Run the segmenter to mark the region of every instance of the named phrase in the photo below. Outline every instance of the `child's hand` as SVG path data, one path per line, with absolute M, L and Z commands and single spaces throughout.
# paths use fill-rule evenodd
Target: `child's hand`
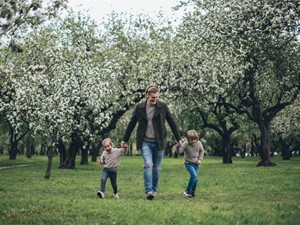
M 201 164 L 202 159 L 201 161 L 200 159 L 195 162 L 197 165 Z
M 127 148 L 120 148 L 123 156 L 124 155 L 127 153 Z
M 105 163 L 104 159 L 102 162 L 99 158 L 99 161 L 98 159 L 96 163 L 98 166 L 106 164 Z
M 96 163 L 97 166 L 100 166 L 101 165 L 101 161 L 99 160 L 97 160 Z

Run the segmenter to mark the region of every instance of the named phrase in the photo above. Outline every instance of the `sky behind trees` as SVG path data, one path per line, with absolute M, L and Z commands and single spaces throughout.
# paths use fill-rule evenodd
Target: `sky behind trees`
M 113 11 L 120 12 L 125 12 L 135 14 L 143 13 L 155 17 L 159 11 L 162 11 L 165 16 L 175 18 L 181 18 L 184 12 L 183 10 L 175 11 L 171 8 L 179 4 L 179 0 L 154 0 L 150 1 L 144 0 L 69 0 L 68 6 L 76 11 L 87 10 L 89 11 L 89 15 L 94 19 L 99 20 L 97 19 L 105 17 Z

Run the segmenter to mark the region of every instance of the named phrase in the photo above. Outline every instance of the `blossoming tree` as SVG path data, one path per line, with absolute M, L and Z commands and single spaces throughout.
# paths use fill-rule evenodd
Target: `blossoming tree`
M 274 165 L 270 160 L 271 138 L 271 122 L 280 111 L 293 103 L 299 94 L 299 65 L 298 61 L 299 49 L 299 4 L 295 1 L 281 1 L 277 0 L 271 1 L 266 0 L 262 1 L 234 0 L 230 1 L 210 0 L 206 1 L 188 1 L 194 5 L 194 11 L 188 14 L 179 32 L 182 37 L 180 43 L 186 44 L 181 54 L 184 63 L 179 65 L 177 72 L 183 74 L 181 85 L 183 89 L 196 91 L 200 94 L 205 94 L 209 96 L 203 105 L 214 102 L 221 94 L 227 101 L 223 103 L 240 113 L 245 113 L 249 119 L 256 123 L 260 131 L 260 145 L 259 149 L 261 160 L 257 165 L 262 166 L 269 166 Z

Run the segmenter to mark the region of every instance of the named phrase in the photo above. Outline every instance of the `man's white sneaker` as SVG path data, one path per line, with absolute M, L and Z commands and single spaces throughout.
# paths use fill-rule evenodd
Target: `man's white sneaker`
M 152 192 L 148 192 L 146 198 L 148 200 L 153 200 L 155 196 Z

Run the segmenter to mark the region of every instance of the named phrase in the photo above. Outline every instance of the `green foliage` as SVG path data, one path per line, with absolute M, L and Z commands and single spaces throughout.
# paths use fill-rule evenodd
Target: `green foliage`
M 45 27 L 35 29 L 24 37 L 17 40 L 24 51 L 20 52 L 13 51 L 1 52 L 5 61 L 0 66 L 0 71 L 4 77 L 3 88 L 0 94 L 0 111 L 17 134 L 23 130 L 30 129 L 34 135 L 39 134 L 47 135 L 54 144 L 61 138 L 67 141 L 72 133 L 76 132 L 84 140 L 94 140 L 108 133 L 115 127 L 114 123 L 131 107 L 143 97 L 144 88 L 150 83 L 157 79 L 162 80 L 162 69 L 159 62 L 163 61 L 164 51 L 168 51 L 163 43 L 169 40 L 172 30 L 165 22 L 159 21 L 153 22 L 149 18 L 141 16 L 137 17 L 130 16 L 128 20 L 122 20 L 118 14 L 112 14 L 110 19 L 102 24 L 104 30 L 100 30 L 88 16 L 69 14 L 68 16 L 51 22 Z
M 23 28 L 33 27 L 38 25 L 44 22 L 48 19 L 57 15 L 61 10 L 61 9 L 66 7 L 66 1 L 64 0 L 56 1 L 58 0 L 42 1 L 44 0 L 34 1 L 19 0 L 17 1 L 9 1 L 5 0 L 0 2 L 0 21 L 1 19 L 0 26 L 0 38 L 5 34 L 11 32 L 13 36 L 18 29 Z
M 125 17 L 114 12 L 107 21 L 101 21 L 101 27 L 92 21 L 87 14 L 68 12 L 67 16 L 49 22 L 43 27 L 36 27 L 23 35 L 8 35 L 11 40 L 9 48 L 0 51 L 0 110 L 1 120 L 5 120 L 19 137 L 30 130 L 29 134 L 47 135 L 48 139 L 55 143 L 61 138 L 68 142 L 72 133 L 76 132 L 84 140 L 95 141 L 113 130 L 118 120 L 137 102 L 143 99 L 143 89 L 150 83 L 156 82 L 162 89 L 162 100 L 173 100 L 174 104 L 170 107 L 180 119 L 182 130 L 193 128 L 200 130 L 203 124 L 200 119 L 199 110 L 208 115 L 209 122 L 220 129 L 220 120 L 229 128 L 236 124 L 242 129 L 234 133 L 237 137 L 250 135 L 243 134 L 248 128 L 248 121 L 221 106 L 218 119 L 211 114 L 217 104 L 231 104 L 232 108 L 238 108 L 252 117 L 254 109 L 269 117 L 264 119 L 269 122 L 274 115 L 287 105 L 292 103 L 299 93 L 299 54 L 298 25 L 299 21 L 298 4 L 292 1 L 231 0 L 208 0 L 206 1 L 193 1 L 194 10 L 185 16 L 181 24 L 175 30 L 170 21 L 162 16 L 154 20 L 142 14 L 137 16 L 129 15 Z M 17 5 L 13 2 L 5 6 L 1 16 L 6 23 L 12 18 L 23 10 L 43 11 L 42 16 L 34 14 L 38 22 L 57 11 L 65 1 L 50 1 L 50 8 L 43 7 L 44 1 L 29 3 L 23 0 Z M 127 119 L 125 118 L 116 132 L 118 136 L 122 136 Z M 198 109 L 191 115 L 180 111 Z M 276 124 L 282 124 L 284 120 L 280 117 Z M 284 133 L 292 132 L 291 128 Z M 224 99 L 219 103 L 220 96 Z M 20 23 L 25 22 L 23 17 Z
M 219 124 L 213 123 L 210 127 L 218 131 L 226 126 L 243 124 L 241 120 L 234 114 L 225 115 L 223 109 L 229 107 L 240 114 L 244 113 L 251 120 L 256 123 L 260 131 L 260 149 L 262 160 L 264 165 L 272 165 L 269 158 L 271 145 L 270 138 L 264 138 L 271 135 L 270 128 L 270 123 L 279 112 L 296 100 L 300 93 L 299 76 L 299 62 L 298 58 L 299 52 L 299 4 L 293 1 L 283 1 L 279 0 L 269 1 L 256 0 L 252 1 L 244 0 L 209 0 L 205 1 L 189 1 L 194 7 L 194 11 L 184 17 L 183 24 L 178 28 L 177 43 L 181 44 L 176 55 L 187 60 L 175 65 L 177 74 L 181 74 L 180 92 L 184 91 L 185 97 L 192 92 L 195 100 L 187 103 L 188 107 L 194 107 L 198 105 L 202 112 L 208 115 L 214 112 L 216 105 L 220 104 L 224 106 L 213 121 L 219 120 Z M 218 101 L 220 95 L 224 101 Z
M 246 224 L 257 225 L 262 224 L 291 225 L 300 223 L 299 193 L 299 172 L 300 158 L 293 158 L 289 161 L 283 161 L 279 158 L 273 158 L 278 166 L 273 168 L 259 168 L 252 165 L 258 158 L 234 159 L 234 164 L 226 165 L 220 163 L 220 158 L 206 157 L 200 169 L 198 190 L 196 198 L 190 199 L 185 198 L 182 193 L 187 183 L 189 177 L 182 163 L 182 158 L 175 159 L 165 158 L 163 162 L 159 193 L 153 201 L 147 201 L 143 192 L 142 157 L 121 157 L 121 167 L 118 173 L 118 183 L 120 195 L 120 200 L 114 200 L 109 180 L 106 187 L 106 199 L 99 199 L 96 195 L 99 185 L 102 167 L 98 167 L 94 164 L 79 166 L 74 170 L 64 170 L 58 169 L 58 158 L 54 158 L 53 173 L 49 181 L 43 178 L 47 157 L 39 157 L 32 159 L 20 158 L 13 162 L 0 157 L 0 167 L 19 164 L 26 164 L 27 166 L 0 170 L 0 224 L 7 224 L 142 224 L 224 224 Z

